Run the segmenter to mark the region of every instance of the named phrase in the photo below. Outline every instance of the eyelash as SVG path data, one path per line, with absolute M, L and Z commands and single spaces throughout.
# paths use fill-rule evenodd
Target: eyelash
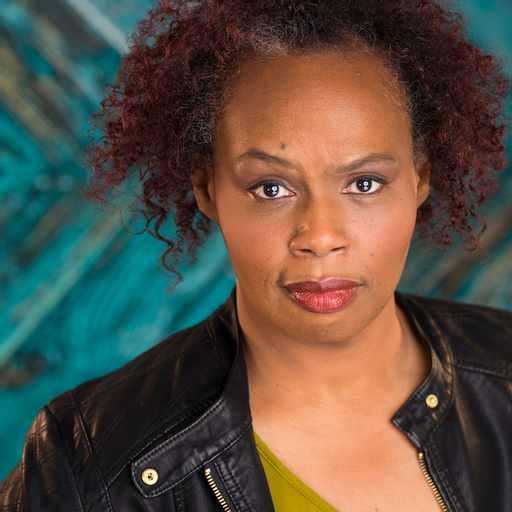
M 359 176 L 354 179 L 343 189 L 342 193 L 351 193 L 355 195 L 366 196 L 370 196 L 380 191 L 387 182 L 383 179 L 379 177 L 372 175 L 362 175 L 364 176 Z M 377 190 L 369 192 L 344 192 L 350 187 L 355 184 L 359 181 L 363 181 L 366 180 L 377 183 L 381 185 Z
M 359 176 L 354 179 L 343 189 L 341 193 L 363 196 L 370 196 L 380 191 L 387 182 L 382 178 L 372 175 L 362 175 L 364 176 Z M 260 196 L 256 194 L 257 190 L 266 186 L 276 186 L 284 189 L 290 191 L 282 182 L 275 180 L 263 180 L 247 188 L 258 199 L 265 201 L 270 201 L 293 195 L 293 193 L 287 194 L 284 196 L 274 198 L 266 196 L 267 197 Z M 381 185 L 377 190 L 369 192 L 353 192 L 347 191 L 351 186 L 362 180 L 366 180 L 377 183 Z
M 255 191 L 266 186 L 276 186 L 284 189 L 290 191 L 282 182 L 274 180 L 264 180 L 250 186 L 248 189 L 258 199 L 265 201 L 271 201 L 276 199 L 280 199 L 283 197 L 288 197 L 295 194 L 291 193 L 284 196 L 276 198 L 258 196 Z

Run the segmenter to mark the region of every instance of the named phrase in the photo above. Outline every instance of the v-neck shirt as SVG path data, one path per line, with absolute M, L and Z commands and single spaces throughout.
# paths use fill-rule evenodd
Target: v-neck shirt
M 257 449 L 264 469 L 274 506 L 275 512 L 290 512 L 294 511 L 307 512 L 338 512 L 332 507 L 294 475 L 291 471 L 286 468 L 277 458 L 263 442 L 255 432 L 254 435 Z

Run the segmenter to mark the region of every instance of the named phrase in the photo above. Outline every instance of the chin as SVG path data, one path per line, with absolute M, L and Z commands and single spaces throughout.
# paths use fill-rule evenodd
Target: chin
M 317 313 L 308 311 L 294 303 L 293 314 L 285 315 L 291 319 L 288 331 L 290 336 L 301 342 L 316 344 L 336 344 L 347 341 L 369 328 L 380 330 L 388 317 L 385 312 L 393 296 L 393 291 L 386 299 L 372 304 L 363 304 L 362 297 L 358 297 L 343 309 L 330 313 Z M 281 323 L 280 328 L 284 330 Z

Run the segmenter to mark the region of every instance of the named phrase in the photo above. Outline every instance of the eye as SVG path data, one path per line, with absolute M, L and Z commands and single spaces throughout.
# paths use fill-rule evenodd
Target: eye
M 270 182 L 258 183 L 250 187 L 250 191 L 258 198 L 263 199 L 278 199 L 284 197 L 293 195 L 294 194 L 283 185 L 277 182 Z
M 347 193 L 363 195 L 369 195 L 374 193 L 378 191 L 382 188 L 384 184 L 384 180 L 371 176 L 364 176 L 362 177 L 358 177 L 343 190 L 342 193 Z

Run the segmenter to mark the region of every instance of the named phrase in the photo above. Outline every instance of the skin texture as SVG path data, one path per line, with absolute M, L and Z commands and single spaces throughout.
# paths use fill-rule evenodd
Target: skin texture
M 201 171 L 192 178 L 199 209 L 220 226 L 237 280 L 237 307 L 245 345 L 254 428 L 277 457 L 307 485 L 339 511 L 438 511 L 438 505 L 419 468 L 416 449 L 391 423 L 391 418 L 424 379 L 429 369 L 428 354 L 395 304 L 394 293 L 405 263 L 418 208 L 428 195 L 429 162 L 419 154 L 413 155 L 409 120 L 402 107 L 401 92 L 389 70 L 372 55 L 323 53 L 314 55 L 294 55 L 261 62 L 243 62 L 218 125 L 215 140 L 215 168 Z M 288 285 L 304 281 L 323 281 L 335 278 L 353 281 L 356 285 L 354 298 L 341 310 L 327 313 L 309 312 L 292 298 Z M 358 193 L 357 180 L 372 179 L 369 194 Z M 264 186 L 274 186 L 275 197 L 267 197 Z

